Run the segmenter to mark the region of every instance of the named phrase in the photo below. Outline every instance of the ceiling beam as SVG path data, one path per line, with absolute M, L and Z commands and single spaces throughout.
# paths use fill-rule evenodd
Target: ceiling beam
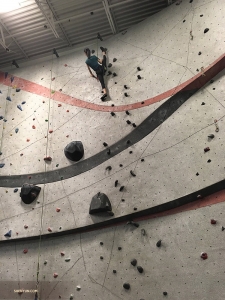
M 103 0 L 102 2 L 106 13 L 107 19 L 108 17 L 109 24 L 114 35 L 115 34 L 117 33 L 113 18 L 110 11 L 108 0 Z

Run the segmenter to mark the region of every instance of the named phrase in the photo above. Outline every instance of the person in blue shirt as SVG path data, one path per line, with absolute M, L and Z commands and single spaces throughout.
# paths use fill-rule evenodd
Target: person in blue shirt
M 106 53 L 107 49 L 102 47 L 100 47 L 101 51 L 102 49 L 103 59 L 100 59 L 94 55 L 91 56 L 91 52 L 89 48 L 85 48 L 84 51 L 85 55 L 86 53 L 87 58 L 85 62 L 87 65 L 87 67 L 92 77 L 96 78 L 101 83 L 103 95 L 101 98 L 102 101 L 105 101 L 107 97 L 107 93 L 104 80 L 104 76 L 107 69 L 106 66 Z M 91 69 L 96 72 L 96 76 L 92 73 Z

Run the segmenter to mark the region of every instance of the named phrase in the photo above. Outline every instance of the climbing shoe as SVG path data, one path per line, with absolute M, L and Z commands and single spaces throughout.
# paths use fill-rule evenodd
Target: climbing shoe
M 102 52 L 106 52 L 107 50 L 107 48 L 100 47 L 100 48 Z
M 107 94 L 103 94 L 103 96 L 101 98 L 102 101 L 105 101 L 107 97 Z

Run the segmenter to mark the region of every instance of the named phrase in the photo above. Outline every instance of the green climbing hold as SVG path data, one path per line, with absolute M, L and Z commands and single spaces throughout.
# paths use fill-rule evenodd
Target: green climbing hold
M 53 94 L 56 92 L 53 90 L 50 92 Z
M 65 261 L 68 262 L 72 259 L 69 258 L 66 258 Z
M 63 177 L 61 177 L 61 180 L 63 180 Z
M 58 165 L 60 164 L 56 164 L 56 167 L 60 166 Z
M 46 118 L 45 122 L 49 122 L 48 121 Z

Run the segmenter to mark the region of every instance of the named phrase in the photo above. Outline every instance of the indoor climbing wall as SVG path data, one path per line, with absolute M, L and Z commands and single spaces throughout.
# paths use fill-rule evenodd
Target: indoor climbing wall
M 99 46 L 107 47 L 107 70 L 105 78 L 108 90 L 107 101 L 101 102 L 101 86 L 89 73 L 85 64 L 83 49 L 74 49 L 73 53 L 52 58 L 23 65 L 18 70 L 11 67 L 0 71 L 0 131 L 1 137 L 0 176 L 0 244 L 1 250 L 0 299 L 35 299 L 34 289 L 38 288 L 38 299 L 171 299 L 176 300 L 208 299 L 212 296 L 222 300 L 225 296 L 223 287 L 224 267 L 223 261 L 224 247 L 222 240 L 224 197 L 223 191 L 213 194 L 216 190 L 208 189 L 224 179 L 224 150 L 225 138 L 223 132 L 225 111 L 224 66 L 225 7 L 220 0 L 179 0 L 167 8 L 133 27 L 107 40 L 87 45 L 98 58 L 102 55 Z M 91 199 L 99 193 L 104 193 L 109 198 L 112 208 L 111 213 L 89 214 Z M 82 141 L 85 156 L 78 162 L 72 161 L 65 156 L 64 149 L 71 141 Z M 20 198 L 21 186 L 26 183 L 38 185 L 41 189 L 37 199 L 26 205 Z M 158 213 L 146 219 L 140 219 L 148 213 Z M 212 196 L 202 197 L 206 190 Z M 68 231 L 74 229 L 73 234 L 68 235 Z M 187 206 L 175 207 L 190 202 Z M 96 230 L 102 223 L 103 228 Z

